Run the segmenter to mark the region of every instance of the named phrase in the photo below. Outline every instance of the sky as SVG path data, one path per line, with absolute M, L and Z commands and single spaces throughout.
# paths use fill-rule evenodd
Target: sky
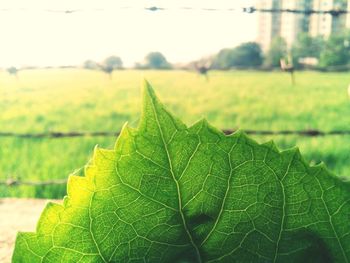
M 81 65 L 88 58 L 99 62 L 111 55 L 121 56 L 125 66 L 131 66 L 136 62 L 142 62 L 146 54 L 153 51 L 161 51 L 171 63 L 187 62 L 216 53 L 222 48 L 233 47 L 243 42 L 256 40 L 257 28 L 256 14 L 248 14 L 241 12 L 241 7 L 248 7 L 254 4 L 254 0 L 160 0 L 156 1 L 136 0 L 31 0 L 0 0 L 0 67 Z M 155 6 L 167 8 L 163 11 L 151 12 L 143 8 Z M 204 8 L 217 8 L 221 11 L 214 11 L 200 10 Z M 64 10 L 77 10 L 67 15 Z M 179 9 L 182 7 L 191 7 L 192 10 Z M 224 11 L 231 8 L 238 11 Z

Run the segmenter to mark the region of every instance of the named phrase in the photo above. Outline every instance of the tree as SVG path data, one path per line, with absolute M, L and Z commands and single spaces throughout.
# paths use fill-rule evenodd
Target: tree
M 123 67 L 123 64 L 121 58 L 116 56 L 109 56 L 111 57 L 107 57 L 103 62 L 103 67 L 115 69 L 119 69 Z
M 231 62 L 233 66 L 242 67 L 256 67 L 261 65 L 263 60 L 262 55 L 262 51 L 259 44 L 258 44 L 254 42 L 246 42 L 248 43 L 244 43 L 233 49 L 230 56 Z
M 218 69 L 228 69 L 232 67 L 232 49 L 230 49 L 226 48 L 219 51 L 219 52 L 216 56 L 213 63 L 213 68 Z
M 17 78 L 18 77 L 17 72 L 18 74 L 18 69 L 17 68 L 12 66 L 12 67 L 7 68 L 7 72 L 11 75 L 15 76 Z
M 340 66 L 347 65 L 350 61 L 350 35 L 349 31 L 341 34 L 335 34 L 331 35 L 327 41 L 326 41 L 324 50 L 321 52 L 320 59 L 320 66 L 323 67 L 336 66 Z
M 150 52 L 145 58 L 145 67 L 153 69 L 167 69 L 171 68 L 171 66 L 169 62 L 168 62 L 163 54 L 159 52 Z
M 301 33 L 303 34 L 298 35 L 297 39 L 292 48 L 293 65 L 297 67 L 300 66 L 299 60 L 302 58 L 314 58 L 319 59 L 323 48 L 324 48 L 324 41 L 322 37 L 312 37 L 305 33 Z
M 220 69 L 228 69 L 234 67 L 256 67 L 261 65 L 263 61 L 262 51 L 259 44 L 252 42 L 248 42 L 242 44 L 235 48 L 231 49 L 224 49 L 219 52 L 215 59 L 213 67 Z
M 98 63 L 92 60 L 86 60 L 83 65 L 84 68 L 87 69 L 95 70 L 99 68 L 99 67 Z
M 271 43 L 270 49 L 267 54 L 266 60 L 265 62 L 267 66 L 272 67 L 279 67 L 280 65 L 280 59 L 285 58 L 287 55 L 288 54 L 287 49 L 287 45 L 284 39 L 280 37 L 277 37 L 273 39 Z

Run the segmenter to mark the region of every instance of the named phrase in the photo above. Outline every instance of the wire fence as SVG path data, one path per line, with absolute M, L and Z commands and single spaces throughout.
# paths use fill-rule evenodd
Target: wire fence
M 5 132 L 0 132 L 0 137 L 29 138 L 56 138 L 79 137 L 115 137 L 119 136 L 120 132 L 100 131 L 73 131 L 69 132 L 58 132 L 36 133 L 27 133 Z M 350 135 L 350 130 L 338 130 L 324 131 L 316 129 L 298 130 L 259 130 L 243 129 L 239 129 L 244 132 L 251 135 L 293 135 L 310 137 L 325 136 Z M 237 131 L 238 129 L 224 129 L 223 128 L 222 132 L 227 135 L 231 134 Z
M 62 179 L 43 181 L 23 181 L 19 179 L 9 178 L 9 179 L 1 181 L 0 182 L 0 186 L 4 186 L 11 187 L 24 185 L 27 186 L 39 186 L 58 185 L 63 185 L 67 183 L 67 179 Z
M 1 8 L 0 13 L 7 12 L 25 12 L 32 11 L 47 12 L 68 15 L 83 12 L 98 12 L 124 10 L 141 10 L 151 12 L 178 11 L 192 11 L 215 12 L 241 12 L 249 14 L 260 13 L 285 13 L 298 14 L 307 16 L 314 15 L 329 15 L 333 17 L 350 14 L 350 9 L 332 9 L 326 10 L 304 9 L 263 8 L 258 8 L 253 6 L 249 7 L 236 8 L 200 8 L 188 6 L 172 7 L 153 6 L 145 7 L 124 6 L 105 9 L 107 8 L 77 9 L 39 9 L 17 8 Z M 43 138 L 54 139 L 74 137 L 117 137 L 121 132 L 101 131 L 71 131 L 69 132 L 57 132 L 33 133 L 0 132 L 0 137 L 27 138 Z M 326 131 L 315 129 L 308 129 L 306 130 L 243 130 L 246 134 L 255 135 L 292 135 L 310 137 L 326 136 L 345 135 L 350 135 L 350 130 L 340 130 Z M 67 183 L 67 179 L 59 179 L 44 181 L 32 181 L 13 178 L 8 178 L 8 179 L 0 181 L 0 186 L 14 187 L 19 186 L 39 186 L 60 185 L 64 185 Z M 223 129 L 222 132 L 227 135 L 234 133 L 238 129 Z
M 4 132 L 0 132 L 0 137 L 30 138 L 58 138 L 81 137 L 92 137 L 99 136 L 110 137 L 114 137 L 118 136 L 121 132 L 109 132 L 105 131 L 91 132 L 61 132 L 39 133 L 22 133 Z M 340 135 L 350 135 L 350 130 L 343 130 L 323 131 L 315 129 L 309 129 L 307 130 L 243 130 L 241 130 L 247 134 L 254 135 L 293 135 L 310 137 Z M 42 187 L 52 185 L 64 185 L 67 183 L 67 179 L 59 179 L 44 181 L 31 181 L 23 180 L 15 178 L 8 178 L 8 179 L 0 181 L 0 186 L 12 187 L 23 186 L 33 186 Z M 223 129 L 222 132 L 228 136 L 238 130 L 234 129 Z M 71 173 L 76 175 L 76 172 Z M 77 170 L 81 170 L 81 168 Z
M 249 14 L 258 13 L 285 13 L 300 14 L 308 16 L 316 14 L 317 15 L 323 15 L 325 14 L 333 16 L 337 16 L 349 14 L 350 10 L 346 9 L 340 9 L 338 8 L 326 10 L 304 9 L 273 8 L 259 8 L 252 6 L 248 7 L 234 8 L 201 8 L 189 6 L 170 7 L 154 6 L 145 7 L 125 6 L 120 6 L 118 7 L 105 8 L 77 9 L 40 9 L 18 8 L 1 8 L 0 12 L 21 12 L 36 11 L 63 14 L 69 15 L 82 12 L 96 12 L 124 10 L 142 10 L 151 12 L 174 11 L 193 11 L 216 12 L 241 12 Z

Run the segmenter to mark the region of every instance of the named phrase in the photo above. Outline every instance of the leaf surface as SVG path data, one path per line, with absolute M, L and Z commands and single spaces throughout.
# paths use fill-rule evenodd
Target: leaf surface
M 323 165 L 309 167 L 296 149 L 279 152 L 273 143 L 258 144 L 239 131 L 228 137 L 202 120 L 188 128 L 182 122 L 171 115 L 158 100 L 149 84 L 145 82 L 141 122 L 136 130 L 125 125 L 113 151 L 95 148 L 92 164 L 87 165 L 84 177 L 70 176 L 67 190 L 68 194 L 62 205 L 49 203 L 44 210 L 38 223 L 36 233 L 18 233 L 12 262 L 202 262 L 350 262 L 350 186 L 329 173 Z

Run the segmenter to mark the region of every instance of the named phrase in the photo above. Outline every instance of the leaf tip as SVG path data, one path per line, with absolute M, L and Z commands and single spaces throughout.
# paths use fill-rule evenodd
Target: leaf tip
M 143 79 L 142 89 L 143 93 L 144 96 L 151 97 L 155 97 L 155 94 L 153 89 L 150 83 L 145 79 Z
M 143 101 L 142 106 L 143 104 L 141 116 L 141 121 L 139 125 L 141 125 L 142 121 L 146 118 L 147 112 L 152 112 L 153 107 L 155 107 L 155 105 L 160 105 L 162 108 L 163 106 L 158 99 L 158 98 L 155 93 L 153 88 L 149 82 L 145 79 L 143 80 L 142 91 L 142 99 Z

